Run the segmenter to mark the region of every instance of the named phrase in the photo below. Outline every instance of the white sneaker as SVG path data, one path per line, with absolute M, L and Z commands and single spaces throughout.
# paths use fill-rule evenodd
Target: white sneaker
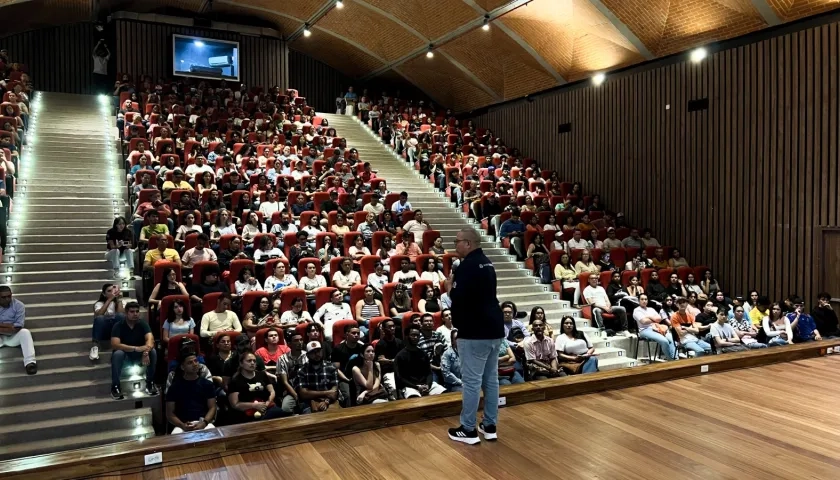
M 94 361 L 99 359 L 99 350 L 98 346 L 92 346 L 90 350 L 89 357 L 91 361 Z
M 627 330 L 624 331 L 619 334 L 625 337 L 630 337 L 632 336 L 630 332 Z
M 114 270 L 113 274 L 113 278 L 115 279 L 119 279 L 123 277 L 122 276 L 119 270 Z

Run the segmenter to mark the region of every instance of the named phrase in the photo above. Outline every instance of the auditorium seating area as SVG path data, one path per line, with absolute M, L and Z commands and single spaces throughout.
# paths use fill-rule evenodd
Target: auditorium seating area
M 767 308 L 758 298 L 739 299 L 727 293 L 705 266 L 689 264 L 676 247 L 661 246 L 650 232 L 633 227 L 616 206 L 605 207 L 596 191 L 544 169 L 488 131 L 429 107 L 392 97 L 369 100 L 372 109 L 359 112 L 358 118 L 415 171 L 419 178 L 399 176 L 399 181 L 432 185 L 459 210 L 453 217 L 417 192 L 388 189 L 397 171 L 366 143 L 351 141 L 346 117 L 315 112 L 298 91 L 205 82 L 159 82 L 124 75 L 108 104 L 122 159 L 118 198 L 127 199 L 124 206 L 114 201 L 114 217 L 95 219 L 114 223 L 106 239 L 114 286 L 134 285 L 159 358 L 153 382 L 162 385 L 161 408 L 174 432 L 407 398 L 412 392 L 390 366 L 372 374 L 381 378 L 366 390 L 354 374 L 363 371 L 367 355 L 390 365 L 414 327 L 421 331 L 418 347 L 426 353 L 436 382 L 418 396 L 457 390 L 457 374 L 446 361 L 446 351 L 453 338 L 446 283 L 458 265 L 458 255 L 448 249 L 463 217 L 479 230 L 494 260 L 517 262 L 514 275 L 498 290 L 510 333 L 499 380 L 506 385 L 535 379 L 526 354 L 533 321 L 543 319 L 550 339 L 562 335 L 561 324 L 568 316 L 579 334 L 602 353 L 602 368 L 632 366 L 640 355 L 640 339 L 634 332 L 609 339 L 622 329 L 596 322 L 584 292 L 595 272 L 614 305 L 627 305 L 630 331 L 636 331 L 630 292 L 646 292 L 665 321 L 677 310 L 675 297 L 687 297 L 691 314 L 701 315 L 707 297 L 723 310 Z M 195 400 L 180 382 L 186 373 L 206 379 L 216 403 L 212 422 L 180 421 L 181 405 Z M 118 400 L 155 396 L 155 389 L 138 378 L 139 364 L 124 369 L 112 397 Z M 252 374 L 270 384 L 271 398 L 255 395 L 246 406 L 242 378 Z M 17 143 L 26 129 L 25 115 L 14 109 L 0 123 Z M 335 394 L 299 399 L 304 384 L 320 385 Z M 660 361 L 665 353 L 648 344 L 644 361 Z M 14 80 L 6 83 L 4 97 L 28 90 Z M 553 292 L 526 293 L 524 284 L 545 284 Z M 4 181 L 9 198 L 14 193 L 14 177 L 6 169 Z M 3 153 L 17 167 L 19 143 Z M 326 373 L 312 373 L 305 364 L 323 361 Z M 521 221 L 521 242 L 505 234 Z M 103 346 L 94 342 L 88 357 L 96 362 Z M 197 354 L 199 366 L 187 365 L 189 354 Z M 313 358 L 311 342 L 320 342 L 320 354 Z M 574 280 L 562 276 L 565 265 L 574 271 Z M 134 392 L 122 392 L 129 378 Z M 110 297 L 105 283 L 100 301 Z M 631 355 L 615 345 L 631 345 Z M 544 248 L 544 259 L 533 253 Z M 582 373 L 569 368 L 557 372 Z

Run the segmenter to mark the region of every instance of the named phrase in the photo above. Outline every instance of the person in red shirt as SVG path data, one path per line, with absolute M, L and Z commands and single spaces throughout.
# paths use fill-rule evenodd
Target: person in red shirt
M 284 344 L 280 344 L 280 332 L 274 328 L 270 328 L 265 334 L 265 345 L 256 350 L 256 355 L 260 357 L 266 365 L 266 369 L 272 373 L 276 373 L 277 364 L 281 356 L 291 351 L 289 347 Z

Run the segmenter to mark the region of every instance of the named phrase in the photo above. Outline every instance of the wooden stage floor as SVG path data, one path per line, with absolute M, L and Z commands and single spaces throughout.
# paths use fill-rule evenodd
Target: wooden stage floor
M 445 429 L 458 423 L 455 417 L 381 429 L 276 449 L 233 455 L 209 461 L 179 465 L 131 475 L 96 477 L 111 479 L 338 479 L 447 478 L 453 480 L 478 479 L 693 479 L 839 479 L 840 471 L 840 355 L 751 368 L 600 393 L 504 408 L 500 410 L 499 442 L 468 446 L 449 441 Z

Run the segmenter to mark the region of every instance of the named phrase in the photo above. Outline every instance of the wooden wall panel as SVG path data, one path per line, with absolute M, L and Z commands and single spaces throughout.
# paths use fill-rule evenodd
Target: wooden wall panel
M 117 59 L 116 70 L 137 76 L 143 74 L 149 75 L 155 80 L 160 77 L 172 78 L 172 50 L 171 39 L 173 34 L 194 35 L 216 39 L 240 42 L 240 63 L 241 73 L 240 80 L 247 85 L 270 87 L 275 85 L 284 86 L 285 76 L 284 70 L 285 42 L 277 38 L 246 36 L 230 32 L 165 24 L 159 24 L 122 20 L 117 20 L 114 26 L 117 50 L 113 52 Z
M 92 24 L 80 23 L 29 31 L 11 35 L 0 39 L 0 47 L 8 49 L 12 61 L 27 64 L 32 80 L 38 90 L 85 94 L 92 93 L 92 50 L 97 40 Z
M 508 144 L 537 159 L 569 181 L 582 181 L 587 191 L 600 193 L 610 208 L 624 212 L 634 225 L 652 228 L 661 243 L 679 247 L 692 265 L 709 264 L 727 291 L 743 295 L 753 287 L 775 299 L 796 293 L 812 303 L 817 292 L 825 288 L 837 295 L 840 285 L 821 285 L 818 264 L 819 226 L 838 226 L 838 196 L 840 192 L 840 172 L 838 168 L 838 59 L 840 40 L 835 22 L 715 53 L 700 64 L 677 63 L 609 80 L 600 87 L 585 86 L 539 97 L 533 102 L 502 106 L 474 118 L 478 126 L 489 127 Z M 687 112 L 688 100 L 709 97 L 708 110 Z M 572 132 L 558 135 L 558 124 L 572 122 Z

